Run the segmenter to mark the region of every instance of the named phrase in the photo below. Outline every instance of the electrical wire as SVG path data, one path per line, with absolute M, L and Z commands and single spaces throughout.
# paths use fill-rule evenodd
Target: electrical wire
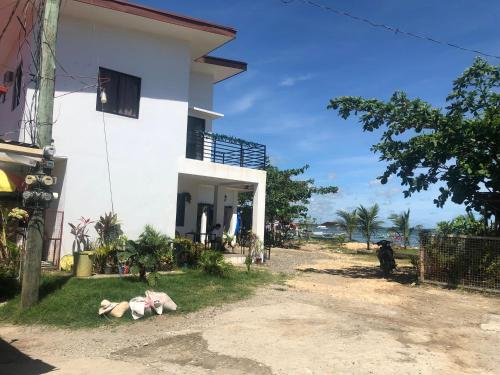
M 382 29 L 396 34 L 397 35 L 401 34 L 406 36 L 423 40 L 437 44 L 447 46 L 456 49 L 481 55 L 485 57 L 500 59 L 500 55 L 495 55 L 478 50 L 468 48 L 449 42 L 439 40 L 435 38 L 403 30 L 399 28 L 392 26 L 376 22 L 366 18 L 358 16 L 352 14 L 312 0 L 297 0 L 306 5 L 314 7 L 337 14 L 337 15 L 347 17 L 356 21 L 365 23 L 372 27 Z M 296 0 L 280 0 L 280 2 L 286 5 L 292 4 Z
M 112 185 L 111 172 L 110 168 L 109 151 L 107 134 L 105 117 L 104 106 L 104 102 L 103 104 L 101 100 L 102 121 L 103 123 L 103 129 L 105 145 L 106 160 L 107 166 L 108 179 L 109 185 L 110 197 L 112 213 L 114 214 L 115 213 L 114 208 L 114 203 Z

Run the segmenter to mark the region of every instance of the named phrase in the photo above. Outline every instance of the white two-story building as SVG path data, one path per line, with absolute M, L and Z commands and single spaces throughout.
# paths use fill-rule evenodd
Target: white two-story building
M 56 190 L 61 194 L 47 213 L 45 258 L 57 261 L 60 242 L 62 255 L 71 252 L 72 239 L 67 222 L 77 222 L 81 216 L 96 219 L 104 213 L 114 210 L 118 215 L 126 234 L 131 238 L 137 237 L 148 223 L 171 236 L 191 234 L 198 238 L 216 223 L 234 228 L 239 193 L 251 191 L 254 195 L 252 221 L 252 231 L 263 239 L 264 232 L 265 192 L 266 174 L 263 170 L 266 156 L 265 146 L 218 134 L 222 129 L 215 131 L 217 119 L 224 116 L 213 109 L 213 89 L 215 84 L 245 71 L 246 63 L 209 56 L 213 51 L 236 38 L 235 29 L 118 0 L 63 0 L 56 51 L 57 62 L 53 136 L 57 154 L 54 173 L 58 178 Z M 33 99 L 36 88 L 33 81 L 34 66 L 35 31 L 25 38 L 19 22 L 10 22 L 0 42 L 0 85 L 2 76 L 9 91 L 0 98 L 0 138 L 14 145 L 24 146 L 37 143 L 29 119 L 35 107 Z M 23 0 L 15 11 L 13 20 L 22 19 L 28 27 L 37 14 L 28 1 Z M 8 8 L 1 11 L 0 26 L 7 24 L 12 11 Z

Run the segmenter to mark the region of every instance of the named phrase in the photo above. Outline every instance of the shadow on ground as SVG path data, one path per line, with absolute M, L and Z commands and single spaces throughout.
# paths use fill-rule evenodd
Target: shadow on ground
M 5 375 L 28 375 L 45 374 L 53 371 L 55 367 L 40 360 L 34 359 L 20 351 L 12 345 L 13 342 L 8 343 L 0 338 L 0 374 Z
M 383 279 L 383 275 L 381 271 L 378 267 L 364 266 L 354 266 L 344 269 L 318 269 L 311 267 L 299 270 L 303 272 L 320 273 L 327 274 L 349 278 L 360 279 Z M 410 284 L 416 281 L 416 273 L 408 267 L 404 267 L 393 273 L 387 280 L 403 284 Z

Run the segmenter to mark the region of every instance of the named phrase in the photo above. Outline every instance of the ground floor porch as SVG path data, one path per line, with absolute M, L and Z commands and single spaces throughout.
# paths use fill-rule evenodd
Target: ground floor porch
M 113 212 L 117 214 L 124 234 L 130 239 L 137 239 L 146 225 L 150 225 L 172 238 L 176 235 L 188 236 L 197 241 L 205 240 L 216 224 L 220 224 L 222 232 L 235 233 L 237 228 L 246 229 L 263 240 L 264 236 L 266 171 L 197 160 L 181 159 L 170 168 L 158 173 L 156 163 L 145 164 L 142 169 L 132 169 L 125 163 L 111 159 L 113 168 L 108 176 L 105 160 L 89 157 L 85 158 L 56 156 L 52 175 L 58 180 L 51 189 L 56 195 L 45 215 L 43 260 L 56 266 L 62 256 L 72 253 L 74 238 L 69 223 L 78 224 L 82 218 L 94 222 L 106 213 Z M 31 155 L 20 161 L 10 153 L 2 158 L 0 167 L 15 174 L 22 181 L 39 158 Z M 238 220 L 238 199 L 241 194 L 248 194 L 253 198 L 251 206 L 246 208 L 247 215 Z M 12 207 L 22 207 L 22 192 L 25 187 L 19 186 L 13 195 Z M 93 223 L 87 228 L 90 241 L 94 241 L 97 236 Z M 23 147 L 23 152 L 40 153 L 40 150 Z
M 265 213 L 265 193 L 266 175 L 264 171 L 236 167 L 186 159 L 181 168 L 178 178 L 176 220 L 176 235 L 187 237 L 199 242 L 208 242 L 217 237 L 229 238 L 229 242 L 234 238 L 233 245 L 238 234 L 247 233 L 252 233 L 261 239 L 264 239 Z M 240 199 L 243 194 L 247 197 L 251 197 L 252 205 L 240 206 Z

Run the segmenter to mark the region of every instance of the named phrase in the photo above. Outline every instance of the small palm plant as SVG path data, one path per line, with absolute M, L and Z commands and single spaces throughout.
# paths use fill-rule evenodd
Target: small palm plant
M 358 224 L 359 229 L 364 237 L 366 238 L 367 244 L 367 249 L 370 250 L 370 245 L 371 237 L 376 234 L 381 227 L 382 221 L 378 219 L 379 210 L 379 206 L 376 204 L 370 207 L 365 207 L 362 205 L 359 206 L 357 210 Z
M 409 238 L 413 230 L 410 226 L 410 209 L 399 214 L 393 214 L 389 216 L 389 220 L 391 220 L 393 224 L 392 230 L 397 233 L 397 234 L 402 240 L 404 249 L 406 249 L 409 244 Z
M 352 210 L 354 211 L 338 210 L 336 213 L 338 217 L 337 221 L 339 227 L 347 233 L 349 241 L 352 241 L 352 235 L 358 224 L 358 218 L 356 209 Z
M 123 251 L 119 256 L 122 262 L 128 261 L 131 266 L 132 273 L 139 274 L 140 279 L 146 281 L 146 272 L 150 272 L 154 274 L 152 278 L 153 280 L 160 265 L 164 253 L 171 251 L 171 241 L 167 236 L 156 230 L 151 226 L 147 225 L 137 241 L 128 240 L 124 253 Z

